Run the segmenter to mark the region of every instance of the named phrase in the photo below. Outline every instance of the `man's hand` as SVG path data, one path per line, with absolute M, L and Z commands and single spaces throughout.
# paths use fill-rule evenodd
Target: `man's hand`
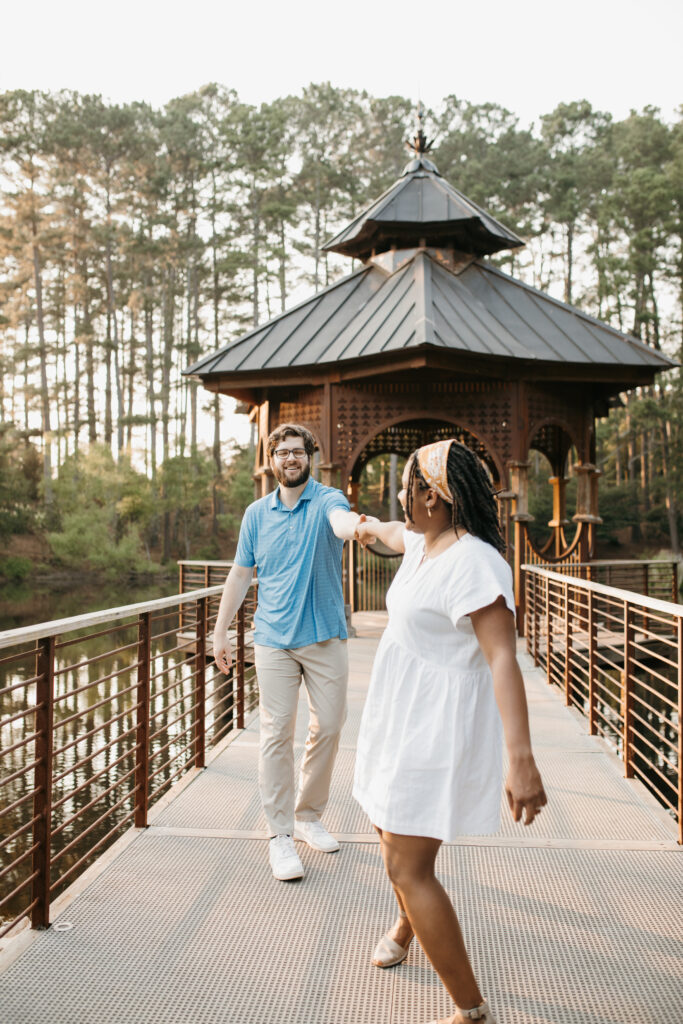
M 378 522 L 376 517 L 368 516 L 361 514 L 358 521 L 355 532 L 355 538 L 365 549 L 368 545 L 376 543 L 378 537 L 373 532 L 373 524 Z
M 214 633 L 213 649 L 215 662 L 217 666 L 222 673 L 227 675 L 231 668 L 232 664 L 231 644 L 229 639 L 226 634 L 223 641 Z

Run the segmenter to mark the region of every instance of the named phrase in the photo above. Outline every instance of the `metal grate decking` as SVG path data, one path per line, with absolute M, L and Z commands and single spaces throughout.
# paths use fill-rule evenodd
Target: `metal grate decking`
M 352 668 L 348 720 L 344 730 L 326 825 L 344 838 L 341 853 L 328 856 L 300 847 L 307 873 L 302 882 L 280 884 L 270 876 L 256 785 L 257 721 L 227 747 L 61 913 L 0 976 L 0 1021 L 4 1024 L 371 1024 L 421 1024 L 453 1010 L 424 955 L 414 946 L 405 964 L 386 972 L 370 967 L 369 953 L 392 917 L 392 898 L 371 827 L 350 796 L 355 738 L 381 616 L 358 615 L 359 637 L 351 642 Z M 524 830 L 505 819 L 501 834 L 447 845 L 440 854 L 440 875 L 456 903 L 481 984 L 502 1024 L 676 1024 L 683 1019 L 683 850 L 675 844 L 675 829 L 639 784 L 621 779 L 620 767 L 535 670 L 526 673 L 537 756 L 549 790 L 550 803 L 534 825 Z M 303 702 L 297 732 L 300 757 L 306 717 Z

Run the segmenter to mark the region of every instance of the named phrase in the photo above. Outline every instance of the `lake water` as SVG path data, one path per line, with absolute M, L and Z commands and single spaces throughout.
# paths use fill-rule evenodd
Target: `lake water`
M 143 601 L 150 601 L 179 592 L 177 575 L 155 581 L 134 585 L 128 583 L 94 582 L 83 580 L 58 580 L 48 583 L 32 584 L 28 582 L 0 587 L 0 630 L 7 630 Z

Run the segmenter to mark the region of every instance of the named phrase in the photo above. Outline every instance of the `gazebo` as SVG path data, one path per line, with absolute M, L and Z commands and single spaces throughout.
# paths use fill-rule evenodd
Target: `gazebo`
M 255 477 L 258 496 L 272 489 L 272 476 L 265 453 L 265 439 L 276 424 L 289 419 L 306 425 L 318 440 L 321 480 L 345 489 L 354 503 L 362 468 L 380 453 L 410 454 L 419 444 L 454 435 L 477 451 L 488 465 L 501 500 L 501 513 L 520 601 L 520 566 L 525 562 L 585 562 L 592 556 L 595 524 L 599 522 L 594 418 L 605 415 L 612 399 L 624 390 L 652 383 L 657 373 L 675 364 L 636 339 L 504 273 L 486 258 L 497 252 L 522 246 L 524 242 L 446 181 L 426 154 L 429 146 L 420 127 L 411 146 L 414 154 L 399 180 L 325 245 L 326 250 L 358 259 L 361 265 L 347 276 L 186 369 L 211 391 L 231 395 L 247 405 L 258 425 Z M 552 467 L 553 505 L 550 541 L 536 549 L 528 533 L 528 467 L 532 448 L 544 454 Z M 573 536 L 568 536 L 565 497 L 567 456 L 574 446 L 578 484 Z

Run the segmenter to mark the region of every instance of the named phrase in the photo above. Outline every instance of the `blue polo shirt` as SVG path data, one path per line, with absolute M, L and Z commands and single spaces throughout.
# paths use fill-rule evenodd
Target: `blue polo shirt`
M 345 639 L 347 635 L 341 580 L 341 560 L 343 541 L 334 534 L 327 517 L 333 509 L 350 510 L 349 502 L 340 490 L 325 486 L 311 478 L 291 511 L 280 499 L 279 489 L 247 506 L 241 525 L 235 563 L 246 568 L 257 567 L 258 587 L 258 604 L 255 616 L 254 642 L 266 646 L 280 648 L 295 648 L 337 637 Z

